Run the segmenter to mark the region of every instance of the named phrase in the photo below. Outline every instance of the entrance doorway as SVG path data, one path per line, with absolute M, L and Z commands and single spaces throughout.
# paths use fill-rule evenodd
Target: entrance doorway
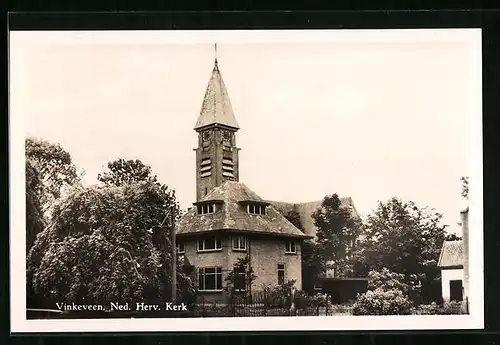
M 450 300 L 453 301 L 462 301 L 463 299 L 463 287 L 462 280 L 451 280 L 450 283 Z

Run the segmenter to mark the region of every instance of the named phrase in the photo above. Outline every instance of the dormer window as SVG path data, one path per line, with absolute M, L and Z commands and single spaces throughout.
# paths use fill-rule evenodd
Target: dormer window
M 265 215 L 266 213 L 266 207 L 265 205 L 253 204 L 248 204 L 247 207 L 247 212 L 250 214 L 261 215 Z
M 285 244 L 285 253 L 288 254 L 296 254 L 296 245 L 295 241 L 287 241 Z
M 216 208 L 215 204 L 211 203 L 209 203 L 205 204 L 197 205 L 198 215 L 200 215 L 214 213 Z

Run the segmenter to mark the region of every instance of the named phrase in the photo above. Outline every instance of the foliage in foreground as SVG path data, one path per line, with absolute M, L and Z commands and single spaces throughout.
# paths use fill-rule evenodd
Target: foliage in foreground
M 461 302 L 454 301 L 444 302 L 442 306 L 434 302 L 430 304 L 423 304 L 418 306 L 413 310 L 413 314 L 420 315 L 443 315 L 464 314 L 465 312 Z
M 106 304 L 113 302 L 155 302 L 167 299 L 171 294 L 171 276 L 172 254 L 168 228 L 158 226 L 165 220 L 167 211 L 177 212 L 178 208 L 173 191 L 151 178 L 140 178 L 118 185 L 113 181 L 124 181 L 118 177 L 108 180 L 102 185 L 76 188 L 54 205 L 50 224 L 38 237 L 28 256 L 27 282 L 30 289 L 38 301 L 55 301 L 67 303 L 83 303 Z M 178 293 L 193 295 L 194 290 L 190 281 L 178 266 Z M 136 161 L 135 166 L 142 164 Z M 112 176 L 112 172 L 106 176 Z
M 353 315 L 407 315 L 411 314 L 412 308 L 412 304 L 410 301 L 399 289 L 385 290 L 379 288 L 375 290 L 370 290 L 363 294 L 359 295 L 356 301 L 353 305 L 352 311 Z
M 25 139 L 26 171 L 26 178 L 25 182 L 26 192 L 26 253 L 33 245 L 37 236 L 45 227 L 52 207 L 55 201 L 59 199 L 64 190 L 76 184 L 81 179 L 69 153 L 58 144 L 36 138 L 29 137 Z
M 404 275 L 404 283 L 408 285 L 419 289 L 418 294 L 412 297 L 416 303 L 438 300 L 441 292 L 440 279 L 440 271 L 437 265 L 443 241 L 446 237 L 445 227 L 440 224 L 442 215 L 425 207 L 419 207 L 411 201 L 405 202 L 395 197 L 385 202 L 380 202 L 377 208 L 367 218 L 364 225 L 364 232 L 365 238 L 357 248 L 350 258 L 350 265 L 354 276 L 366 277 L 370 271 L 381 271 L 385 268 L 392 272 Z

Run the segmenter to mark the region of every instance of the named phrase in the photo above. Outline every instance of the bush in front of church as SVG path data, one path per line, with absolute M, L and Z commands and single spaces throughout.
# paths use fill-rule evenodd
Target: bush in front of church
M 416 307 L 412 313 L 416 315 L 446 315 L 461 314 L 465 314 L 464 308 L 462 302 L 454 301 L 447 301 L 440 305 L 434 302 L 430 304 L 423 304 Z
M 374 290 L 370 290 L 365 293 L 359 295 L 352 308 L 352 315 L 407 315 L 411 314 L 412 304 L 408 297 L 405 296 L 402 291 L 398 289 L 384 290 L 381 287 Z

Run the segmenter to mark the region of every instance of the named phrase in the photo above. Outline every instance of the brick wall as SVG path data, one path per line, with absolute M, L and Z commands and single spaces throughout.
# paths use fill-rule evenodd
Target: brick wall
M 197 238 L 187 239 L 180 239 L 184 244 L 185 256 L 191 264 L 195 267 L 194 273 L 197 280 L 198 268 L 207 267 L 222 267 L 223 277 L 223 286 L 225 286 L 224 280 L 237 262 L 238 258 L 243 258 L 248 252 L 251 257 L 251 265 L 257 277 L 252 287 L 252 291 L 257 291 L 266 286 L 277 286 L 278 282 L 278 275 L 277 264 L 285 264 L 285 282 L 289 280 L 295 280 L 297 289 L 302 289 L 301 264 L 301 250 L 300 243 L 296 241 L 296 254 L 285 254 L 285 240 L 271 236 L 267 237 L 249 238 L 247 245 L 247 252 L 232 251 L 232 237 L 228 236 L 221 239 L 222 247 L 221 251 L 205 252 L 201 253 L 197 252 Z M 212 293 L 200 292 L 208 299 L 223 299 L 223 293 Z
M 295 287 L 300 290 L 302 289 L 301 264 L 301 258 L 300 243 L 296 244 L 297 254 L 285 254 L 285 240 L 277 238 L 271 238 L 269 239 L 252 239 L 250 248 L 251 250 L 251 263 L 257 278 L 254 283 L 254 289 L 260 290 L 265 286 L 277 286 L 278 282 L 278 277 L 277 264 L 285 264 L 285 281 L 294 280 L 296 281 Z

